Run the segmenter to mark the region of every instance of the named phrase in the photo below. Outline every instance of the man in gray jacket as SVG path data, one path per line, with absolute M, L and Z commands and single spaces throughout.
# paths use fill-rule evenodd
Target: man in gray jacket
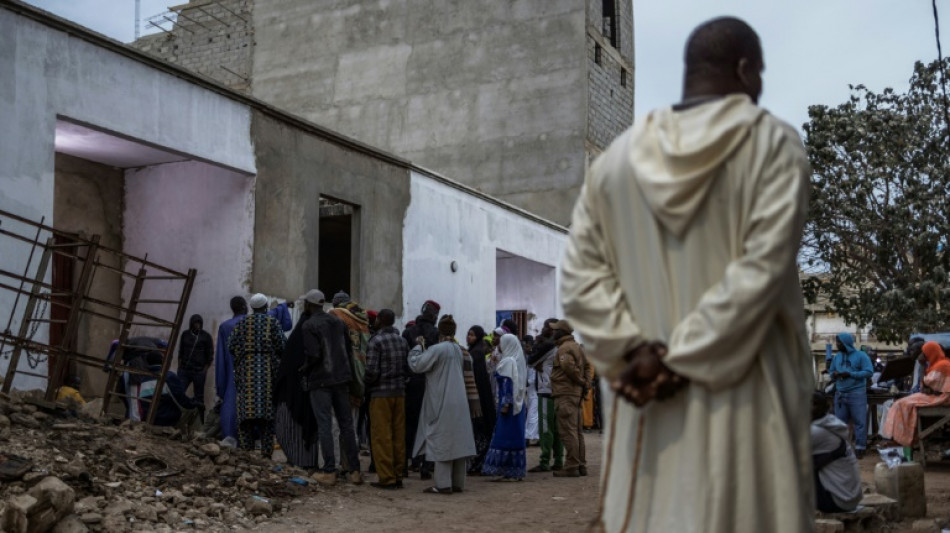
M 847 424 L 829 413 L 828 399 L 820 392 L 813 393 L 811 434 L 814 474 L 818 510 L 827 513 L 850 512 L 856 509 L 862 498 L 862 489 L 859 468 L 856 456 L 849 442 L 849 430 Z
M 538 414 L 541 452 L 539 464 L 528 471 L 535 473 L 561 470 L 563 468 L 564 448 L 558 432 L 557 421 L 551 387 L 551 374 L 557 350 L 553 337 L 553 331 L 550 326 L 559 320 L 555 318 L 550 318 L 545 321 L 528 362 L 536 371 L 536 386 L 538 394 Z M 553 452 L 553 466 L 550 464 Z

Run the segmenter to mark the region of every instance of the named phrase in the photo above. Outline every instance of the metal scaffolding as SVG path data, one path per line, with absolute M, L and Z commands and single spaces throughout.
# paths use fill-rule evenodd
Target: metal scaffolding
M 81 236 L 46 225 L 44 218 L 37 222 L 0 209 L 0 250 L 9 251 L 27 245 L 30 252 L 21 254 L 27 259 L 22 273 L 0 269 L 0 293 L 5 293 L 13 299 L 5 327 L 0 333 L 0 360 L 7 360 L 7 368 L 1 391 L 8 394 L 17 374 L 47 379 L 46 400 L 53 401 L 71 365 L 94 366 L 109 373 L 104 392 L 102 413 L 107 411 L 111 398 L 119 397 L 126 401 L 139 399 L 127 389 L 119 390 L 124 373 L 157 380 L 146 421 L 153 424 L 167 373 L 196 275 L 195 268 L 182 273 L 138 257 L 102 246 L 99 235 Z M 128 344 L 133 327 L 168 330 L 168 343 L 162 352 L 161 372 L 156 372 L 131 365 L 123 357 L 128 349 L 142 348 Z M 82 353 L 77 348 L 77 337 L 81 324 L 92 316 L 120 324 L 117 348 L 112 358 Z M 50 266 L 55 257 L 67 259 L 79 275 L 69 289 L 54 286 Z M 99 294 L 93 282 L 97 276 L 119 276 L 132 286 L 129 297 L 124 299 L 121 294 Z M 54 345 L 49 339 L 50 327 L 61 327 L 61 337 Z M 48 375 L 39 374 L 36 370 L 45 359 L 48 364 Z M 65 318 L 53 318 L 53 307 L 65 312 Z M 21 358 L 26 355 L 29 369 L 20 369 Z M 159 299 L 142 296 L 161 293 L 168 296 Z M 44 335 L 37 335 L 44 324 L 47 328 Z

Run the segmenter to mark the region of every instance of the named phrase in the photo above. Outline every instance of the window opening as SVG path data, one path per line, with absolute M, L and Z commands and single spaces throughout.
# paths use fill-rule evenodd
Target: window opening
M 617 22 L 616 4 L 614 0 L 602 0 L 602 33 L 605 39 L 609 41 L 614 48 L 618 48 L 619 36 L 619 26 Z

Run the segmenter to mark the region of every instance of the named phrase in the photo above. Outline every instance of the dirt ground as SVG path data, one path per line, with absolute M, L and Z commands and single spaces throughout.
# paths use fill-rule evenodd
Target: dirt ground
M 401 491 L 381 491 L 368 485 L 376 476 L 367 475 L 367 484 L 359 487 L 341 484 L 327 491 L 308 496 L 293 506 L 290 512 L 261 525 L 259 530 L 271 533 L 330 531 L 350 532 L 419 530 L 426 531 L 478 531 L 506 529 L 529 532 L 585 531 L 595 516 L 599 491 L 597 474 L 600 470 L 602 435 L 595 433 L 586 434 L 588 462 L 592 475 L 584 478 L 554 478 L 549 474 L 532 474 L 522 483 L 493 483 L 482 477 L 467 477 L 466 492 L 449 496 L 423 494 L 420 490 L 431 485 L 429 481 L 422 482 L 415 473 L 405 482 L 406 488 Z M 933 457 L 924 473 L 929 517 L 941 520 L 950 518 L 950 461 L 940 461 Z M 874 490 L 873 472 L 880 457 L 869 453 L 860 463 L 862 480 L 866 492 Z M 913 519 L 887 525 L 888 533 L 911 533 Z M 528 466 L 536 465 L 540 449 L 532 446 L 528 451 Z
M 930 453 L 925 471 L 925 489 L 927 501 L 927 517 L 936 519 L 941 523 L 950 517 L 950 461 L 940 461 L 935 453 Z M 869 453 L 860 463 L 862 482 L 866 492 L 874 490 L 874 471 L 881 458 L 875 453 Z M 899 533 L 912 533 L 913 520 L 905 520 L 895 524 L 889 524 L 890 528 L 885 531 Z
M 377 531 L 476 531 L 505 530 L 531 532 L 552 532 L 585 531 L 595 516 L 599 489 L 597 476 L 600 470 L 602 435 L 595 432 L 585 435 L 590 476 L 579 478 L 554 478 L 550 473 L 529 474 L 525 481 L 517 483 L 492 483 L 485 477 L 468 477 L 465 492 L 451 495 L 423 494 L 421 490 L 431 485 L 431 481 L 422 481 L 415 472 L 405 483 L 406 488 L 399 491 L 384 491 L 370 487 L 368 482 L 376 479 L 374 475 L 367 475 L 367 484 L 359 487 L 341 484 L 328 491 L 308 497 L 286 514 L 272 519 L 257 530 L 271 533 L 325 531 L 354 532 Z M 528 468 L 538 464 L 539 447 L 528 447 Z M 368 466 L 364 458 L 364 469 Z

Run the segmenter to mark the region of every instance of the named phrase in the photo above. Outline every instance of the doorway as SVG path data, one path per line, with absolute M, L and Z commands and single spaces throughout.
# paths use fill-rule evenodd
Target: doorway
M 358 269 L 353 266 L 359 264 L 357 252 L 357 248 L 353 243 L 358 242 L 359 206 L 321 195 L 320 202 L 318 279 L 318 286 L 325 294 L 328 300 L 337 292 L 342 291 L 351 295 L 354 299 L 358 299 Z

